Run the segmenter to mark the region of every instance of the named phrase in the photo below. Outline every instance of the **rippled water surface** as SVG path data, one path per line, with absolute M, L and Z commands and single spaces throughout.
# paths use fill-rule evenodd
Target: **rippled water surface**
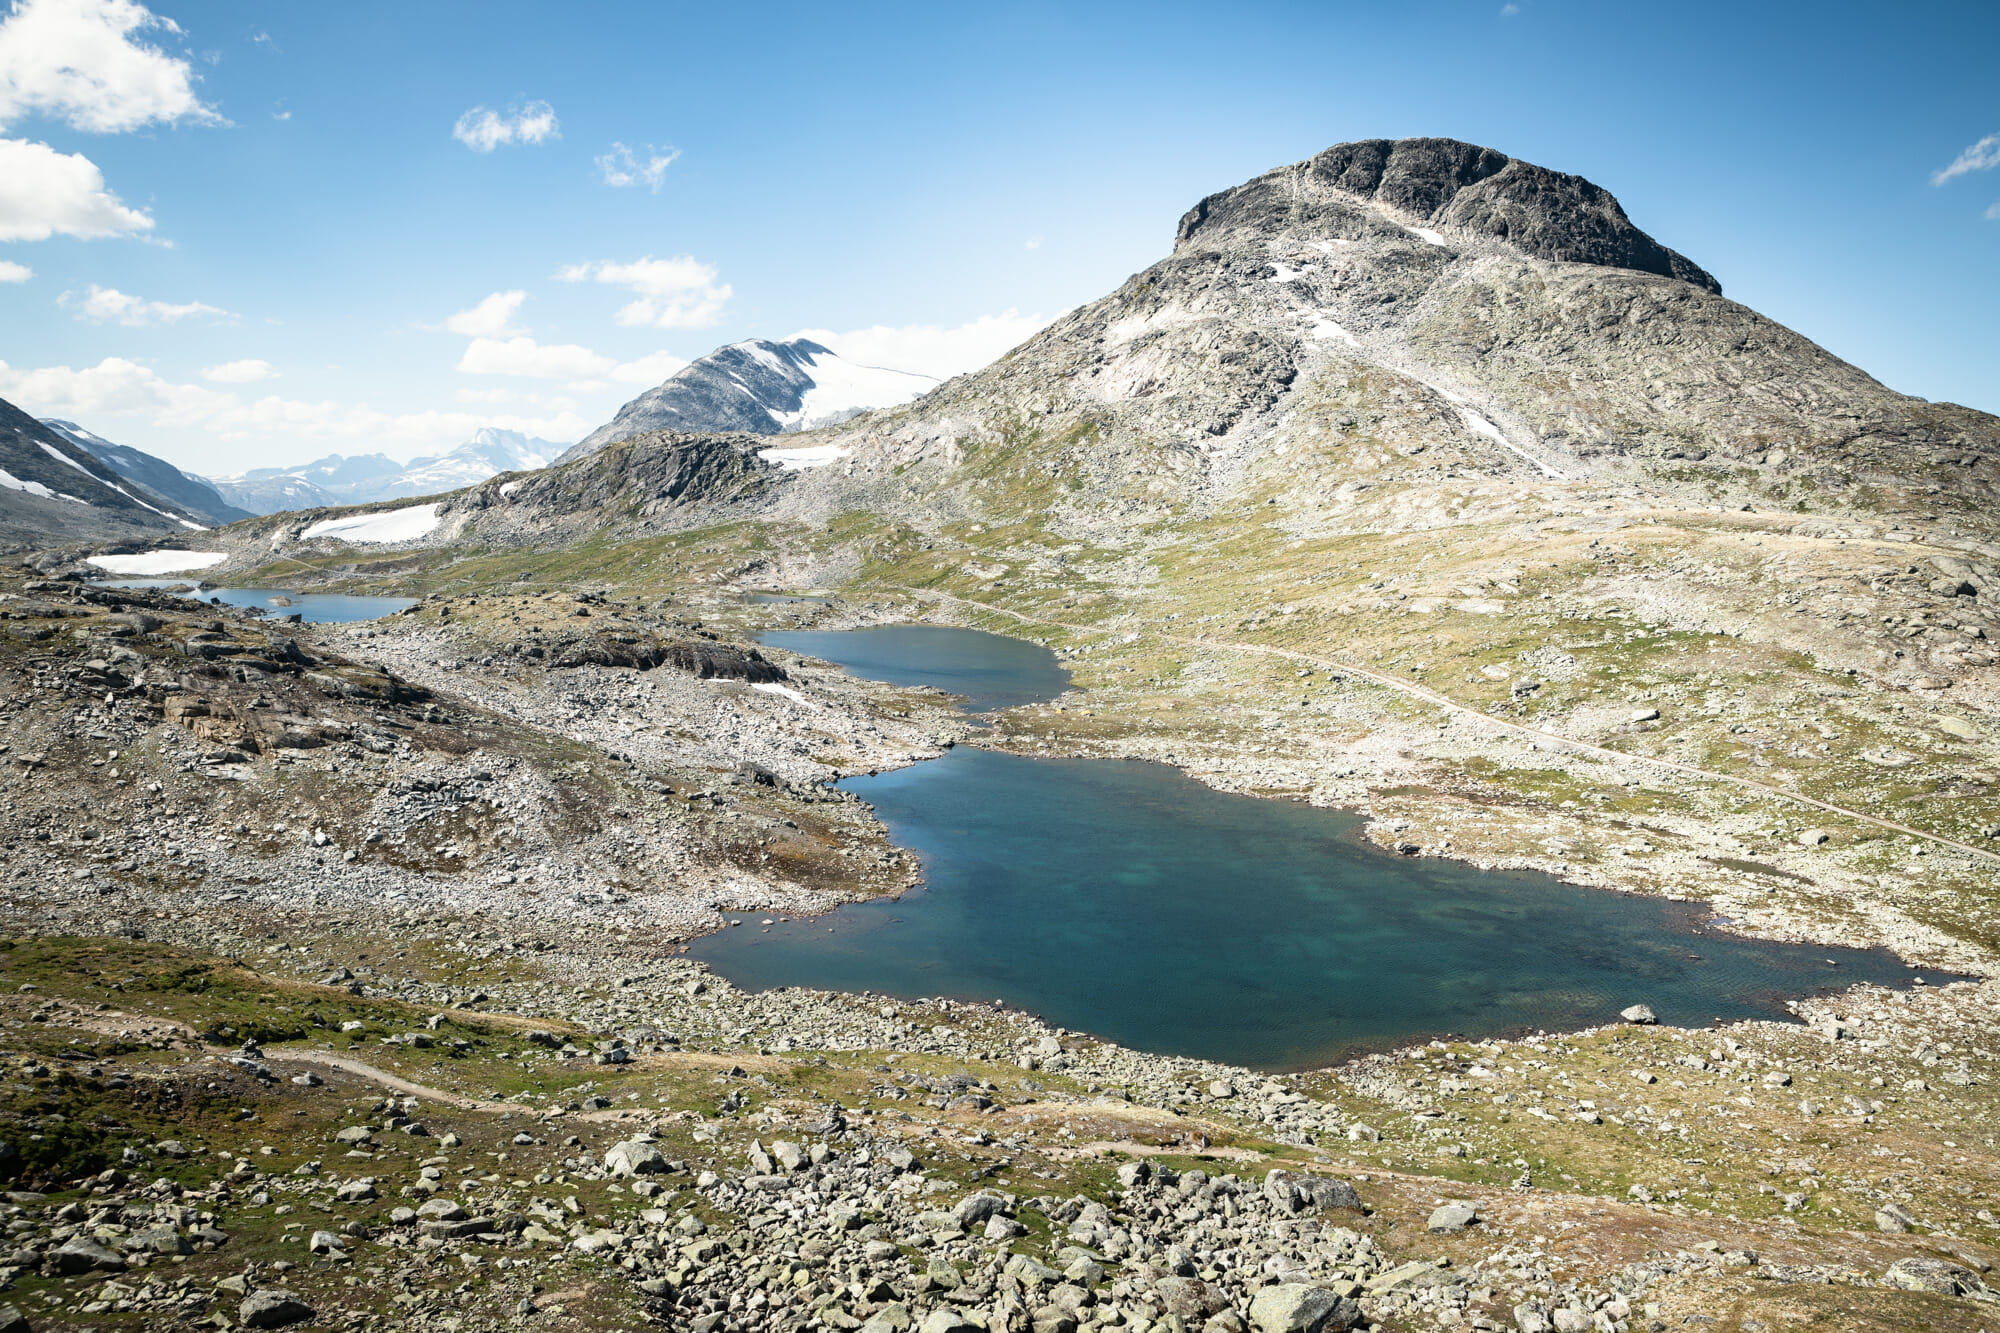
M 921 855 L 927 886 L 899 900 L 854 904 L 819 918 L 759 926 L 760 917 L 697 942 L 692 951 L 738 984 L 1004 1000 L 1056 1022 L 1143 1049 L 1270 1068 L 1301 1067 L 1422 1036 L 1572 1028 L 1615 1020 L 1619 1008 L 1644 1001 L 1668 1024 L 1784 1014 L 1783 999 L 1866 979 L 1903 984 L 1913 975 L 1890 953 L 1750 942 L 1703 926 L 1701 907 L 1568 886 L 1544 874 L 1484 872 L 1455 862 L 1401 857 L 1361 841 L 1357 815 L 1217 792 L 1166 766 L 1136 761 L 1033 759 L 961 746 L 933 762 L 842 783 L 875 805 L 897 842 Z M 992 635 L 941 643 L 966 631 L 909 626 L 922 634 L 772 634 L 765 641 L 841 661 L 857 672 L 906 684 L 935 684 L 991 706 L 994 699 L 1044 697 L 1067 684 L 1045 649 Z M 881 665 L 901 643 L 924 653 Z

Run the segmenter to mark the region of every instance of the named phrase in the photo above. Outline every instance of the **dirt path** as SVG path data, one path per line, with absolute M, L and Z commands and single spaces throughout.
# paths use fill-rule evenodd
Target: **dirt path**
M 1627 764 L 1640 764 L 1684 776 L 1734 786 L 1952 848 L 2000 865 L 2000 854 L 1930 832 L 1738 776 L 1703 769 L 1662 758 L 1631 754 L 1491 716 L 1420 685 L 1337 658 L 1270 646 L 1212 638 L 1175 635 L 1158 630 L 1140 630 L 1160 640 L 1194 648 L 1258 654 L 1328 668 L 1364 678 L 1402 694 L 1492 728 L 1583 754 Z M 948 602 L 1011 618 L 1024 623 L 1047 625 L 1085 633 L 1114 633 L 1109 627 L 1077 624 L 1034 616 L 932 590 L 898 587 L 918 599 Z
M 534 1109 L 502 1102 L 483 1101 L 414 1082 L 365 1063 L 327 1052 L 307 1050 L 283 1050 L 266 1053 L 266 1063 L 301 1062 L 322 1065 L 372 1081 L 397 1092 L 438 1102 L 465 1110 L 492 1112 L 511 1111 L 530 1111 Z

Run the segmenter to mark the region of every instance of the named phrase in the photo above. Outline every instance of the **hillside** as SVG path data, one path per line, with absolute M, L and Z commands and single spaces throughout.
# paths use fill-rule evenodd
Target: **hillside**
M 108 440 L 70 421 L 43 418 L 42 424 L 115 471 L 119 478 L 156 500 L 180 506 L 207 525 L 223 525 L 252 515 L 228 503 L 210 482 L 140 450 Z
M 206 526 L 206 516 L 143 486 L 125 484 L 118 470 L 11 404 L 0 399 L 0 549 L 23 549 L 154 536 Z

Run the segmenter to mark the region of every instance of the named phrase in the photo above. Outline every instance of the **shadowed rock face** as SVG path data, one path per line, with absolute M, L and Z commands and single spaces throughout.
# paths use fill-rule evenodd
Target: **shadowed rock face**
M 693 435 L 662 431 L 637 436 L 564 465 L 496 478 L 450 501 L 448 513 L 468 512 L 482 536 L 513 540 L 532 533 L 541 538 L 567 530 L 671 519 L 679 527 L 695 522 L 718 506 L 757 501 L 778 471 L 754 452 L 769 442 L 765 438 L 743 434 Z
M 1701 268 L 1632 225 L 1613 195 L 1581 177 L 1552 171 L 1489 149 L 1449 139 L 1418 138 L 1395 141 L 1371 140 L 1334 146 L 1304 163 L 1274 171 L 1244 185 L 1206 198 L 1181 219 L 1176 246 L 1186 245 L 1211 225 L 1248 226 L 1265 219 L 1292 226 L 1318 213 L 1338 210 L 1342 195 L 1384 205 L 1429 226 L 1457 229 L 1506 241 L 1533 258 L 1623 268 L 1672 277 L 1720 294 L 1720 283 Z

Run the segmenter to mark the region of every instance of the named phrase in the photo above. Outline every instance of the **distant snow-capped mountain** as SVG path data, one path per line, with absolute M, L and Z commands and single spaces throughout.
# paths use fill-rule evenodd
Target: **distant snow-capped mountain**
M 213 484 L 230 502 L 256 514 L 369 502 L 455 490 L 505 472 L 541 468 L 555 459 L 565 446 L 513 431 L 489 427 L 480 429 L 471 440 L 446 454 L 400 463 L 381 454 L 354 456 L 330 455 L 297 467 L 253 469 L 237 476 L 212 478 Z
M 855 363 L 810 340 L 801 338 L 780 342 L 758 339 L 725 346 L 686 366 L 659 385 L 624 405 L 612 420 L 563 454 L 558 462 L 585 456 L 615 442 L 648 431 L 786 433 L 834 424 L 868 409 L 910 402 L 941 382 L 926 375 Z

